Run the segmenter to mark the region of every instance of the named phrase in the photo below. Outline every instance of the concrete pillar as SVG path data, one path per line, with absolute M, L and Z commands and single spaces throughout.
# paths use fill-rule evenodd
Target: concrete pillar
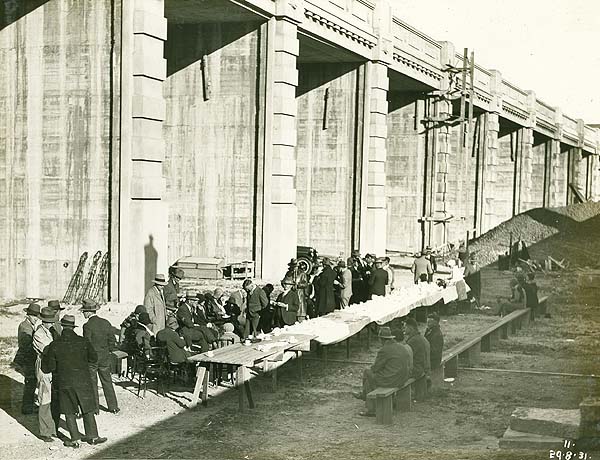
M 112 228 L 116 230 L 118 237 L 114 237 L 111 249 L 111 297 L 123 301 L 141 302 L 149 282 L 157 272 L 165 272 L 167 268 L 167 239 L 168 219 L 167 206 L 163 198 L 165 183 L 162 172 L 165 151 L 162 130 L 162 122 L 165 116 L 165 104 L 162 94 L 162 83 L 166 77 L 166 61 L 163 57 L 163 46 L 166 39 L 167 22 L 164 16 L 164 0 L 124 0 L 122 7 L 121 92 L 119 152 L 113 163 L 118 169 L 119 184 L 118 191 L 118 206 L 111 217 Z
M 387 235 L 387 217 L 385 188 L 386 176 L 386 167 L 387 113 L 388 109 L 387 94 L 389 86 L 388 67 L 383 62 L 366 62 L 365 90 L 366 94 L 365 114 L 367 118 L 364 133 L 364 152 L 367 152 L 367 162 L 363 164 L 363 178 L 366 178 L 366 202 L 362 207 L 365 216 L 361 219 L 360 244 L 361 253 L 373 253 L 379 256 L 385 255 Z
M 496 225 L 495 212 L 495 184 L 498 178 L 495 168 L 498 164 L 498 149 L 499 117 L 498 113 L 491 112 L 485 114 L 484 121 L 485 126 L 484 149 L 485 153 L 484 157 L 484 169 L 482 174 L 484 178 L 482 185 L 482 213 L 480 233 L 484 233 Z
M 560 140 L 556 139 L 552 139 L 548 141 L 546 160 L 546 170 L 544 207 L 556 207 L 564 204 L 564 200 L 560 194 L 560 186 L 559 181 L 560 175 L 559 166 L 560 144 Z
M 291 1 L 279 0 L 276 6 L 276 16 L 270 19 L 267 25 L 266 68 L 266 83 L 264 106 L 264 159 L 263 186 L 264 194 L 262 228 L 262 238 L 257 256 L 261 277 L 269 279 L 277 279 L 285 270 L 286 265 L 290 258 L 295 257 L 297 241 L 297 217 L 295 180 L 296 170 L 295 150 L 296 142 L 296 88 L 298 84 L 297 57 L 299 53 L 299 43 L 297 37 L 297 25 L 300 21 L 302 10 Z
M 532 157 L 533 159 L 533 128 L 529 127 L 524 127 L 518 130 L 518 143 L 515 172 L 515 187 L 513 209 L 513 216 L 530 209 L 532 200 L 533 176 Z

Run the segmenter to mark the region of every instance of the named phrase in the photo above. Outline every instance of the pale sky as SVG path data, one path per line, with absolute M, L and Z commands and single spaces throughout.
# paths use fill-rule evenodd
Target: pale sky
M 533 90 L 538 98 L 552 106 L 561 107 L 564 113 L 576 119 L 583 118 L 586 123 L 600 123 L 600 0 L 390 0 L 398 17 L 407 23 L 437 40 L 452 42 L 461 54 L 464 47 L 474 50 L 476 62 L 486 68 L 499 70 L 505 78 L 523 89 Z

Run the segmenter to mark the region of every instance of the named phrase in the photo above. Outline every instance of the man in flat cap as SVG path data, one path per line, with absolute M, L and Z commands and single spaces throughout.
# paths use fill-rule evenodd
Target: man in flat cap
M 40 307 L 37 303 L 32 303 L 24 310 L 26 314 L 25 319 L 19 324 L 18 331 L 18 349 L 12 364 L 24 378 L 24 386 L 22 400 L 22 413 L 25 415 L 34 413 L 34 403 L 35 391 L 37 383 L 35 368 L 36 356 L 36 352 L 33 346 L 33 335 L 40 323 Z
M 71 315 L 65 315 L 61 321 L 63 333 L 48 346 L 42 361 L 42 370 L 48 373 L 53 372 L 59 383 L 60 412 L 64 413 L 71 440 L 63 442 L 65 446 L 73 448 L 80 448 L 80 440 L 93 444 L 99 444 L 105 442 L 107 438 L 99 436 L 94 414 L 98 411 L 97 400 L 97 390 L 93 386 L 89 366 L 97 361 L 97 353 L 87 338 L 77 335 L 74 330 L 75 324 L 75 318 Z M 78 413 L 82 414 L 85 431 L 85 435 L 82 439 L 77 426 L 76 416 Z
M 99 308 L 98 304 L 94 301 L 89 299 L 84 299 L 81 310 L 87 321 L 83 326 L 83 336 L 89 340 L 97 354 L 97 361 L 90 364 L 89 368 L 91 379 L 95 389 L 94 394 L 96 401 L 96 405 L 99 406 L 97 386 L 98 377 L 99 375 L 107 405 L 108 411 L 115 414 L 120 411 L 117 400 L 113 384 L 110 370 L 111 356 L 111 352 L 117 350 L 114 330 L 110 322 L 96 315 Z
M 364 370 L 362 383 L 362 391 L 358 393 L 353 393 L 355 397 L 366 401 L 366 410 L 359 413 L 359 415 L 366 416 L 375 416 L 375 401 L 367 399 L 367 394 L 379 387 L 402 387 L 409 377 L 410 356 L 406 349 L 400 344 L 395 341 L 395 336 L 392 335 L 389 327 L 380 327 L 378 336 L 381 340 L 382 346 L 377 355 L 374 364 L 369 368 Z
M 152 330 L 155 334 L 164 328 L 167 314 L 164 294 L 163 290 L 167 283 L 163 274 L 157 274 L 153 282 L 153 286 L 148 291 L 144 299 L 144 304 L 152 322 Z

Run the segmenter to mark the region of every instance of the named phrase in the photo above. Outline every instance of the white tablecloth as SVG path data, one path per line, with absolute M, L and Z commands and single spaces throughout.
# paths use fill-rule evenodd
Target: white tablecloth
M 285 328 L 287 332 L 294 334 L 310 334 L 316 336 L 315 340 L 321 344 L 326 345 L 340 342 L 357 333 L 372 322 L 382 325 L 396 318 L 406 316 L 413 310 L 422 306 L 432 305 L 441 300 L 447 303 L 458 299 L 457 283 L 464 283 L 463 279 L 443 289 L 435 284 L 421 284 L 408 287 L 403 287 L 394 291 L 391 295 L 383 297 L 375 296 L 372 300 L 362 303 L 352 305 L 342 310 L 337 310 L 324 316 L 301 322 Z

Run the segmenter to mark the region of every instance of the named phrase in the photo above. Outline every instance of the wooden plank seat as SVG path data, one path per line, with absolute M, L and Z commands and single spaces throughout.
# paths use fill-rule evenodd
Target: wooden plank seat
M 393 407 L 400 411 L 410 411 L 412 407 L 413 396 L 420 392 L 427 392 L 427 383 L 426 376 L 423 376 L 418 379 L 410 378 L 406 381 L 402 387 L 379 387 L 367 394 L 367 399 L 375 399 L 376 417 L 376 423 L 381 424 L 388 425 L 392 423 Z
M 519 309 L 521 310 L 516 310 L 502 318 L 478 334 L 481 338 L 481 351 L 486 352 L 490 352 L 493 347 L 498 344 L 500 337 L 504 338 L 508 338 L 509 332 L 513 334 L 524 325 L 528 324 L 530 310 L 526 309 Z

